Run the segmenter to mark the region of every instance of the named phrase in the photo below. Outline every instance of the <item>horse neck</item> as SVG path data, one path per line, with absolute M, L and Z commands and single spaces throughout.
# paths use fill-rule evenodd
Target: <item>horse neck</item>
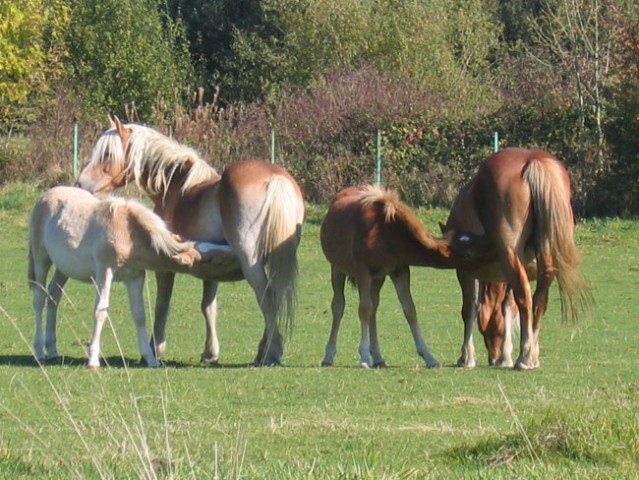
M 409 257 L 410 264 L 417 266 L 426 266 L 443 269 L 456 267 L 450 257 L 450 243 L 445 239 L 438 239 L 432 236 L 409 208 L 403 205 L 399 204 L 396 213 L 396 218 L 399 223 L 403 224 L 404 228 L 408 231 L 410 239 L 405 252 Z
M 177 172 L 163 191 L 157 193 L 153 193 L 146 191 L 154 205 L 154 211 L 166 222 L 170 229 L 176 231 L 181 229 L 184 225 L 184 218 L 179 217 L 186 211 L 190 212 L 198 208 L 197 205 L 201 203 L 203 196 L 209 195 L 216 187 L 220 180 L 219 176 L 184 189 L 184 184 L 187 174 Z
M 421 245 L 417 255 L 415 256 L 413 265 L 420 266 L 431 267 L 441 269 L 451 269 L 456 268 L 455 262 L 451 259 L 450 254 L 449 246 L 446 242 L 437 240 L 433 245 Z

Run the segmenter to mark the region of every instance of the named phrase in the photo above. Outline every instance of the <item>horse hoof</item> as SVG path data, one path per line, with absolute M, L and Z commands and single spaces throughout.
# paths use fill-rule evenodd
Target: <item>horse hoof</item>
M 219 359 L 217 356 L 215 356 L 208 354 L 202 354 L 200 359 L 202 363 L 206 363 L 212 365 L 218 365 Z
M 515 370 L 520 371 L 527 371 L 536 369 L 540 366 L 539 365 L 538 363 L 530 365 L 523 362 L 517 362 L 514 367 Z
M 440 368 L 440 364 L 439 362 L 436 362 L 428 364 L 425 366 L 429 369 L 436 369 Z
M 87 370 L 92 371 L 97 371 L 99 370 L 99 366 L 91 365 L 87 365 Z
M 475 359 L 467 360 L 462 357 L 462 358 L 459 359 L 457 363 L 457 367 L 464 368 L 474 368 L 476 365 Z
M 268 367 L 281 366 L 281 362 L 278 360 L 268 360 L 264 361 L 264 360 L 260 361 L 256 360 L 253 362 L 253 366 L 258 367 Z
M 325 361 L 322 361 L 321 364 L 322 367 L 332 367 L 333 365 L 333 363 Z
M 46 358 L 35 358 L 34 356 L 34 364 L 35 366 L 44 367 L 46 364 Z
M 369 369 L 370 367 L 370 365 L 369 364 L 365 362 L 361 362 L 360 365 L 361 368 L 365 369 Z
M 387 368 L 387 365 L 385 361 L 381 361 L 373 364 L 373 368 Z

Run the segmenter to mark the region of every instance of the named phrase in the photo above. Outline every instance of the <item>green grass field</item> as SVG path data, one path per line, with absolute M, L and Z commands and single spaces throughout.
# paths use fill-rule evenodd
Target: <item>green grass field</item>
M 324 208 L 309 208 L 300 249 L 299 313 L 280 368 L 253 368 L 246 365 L 254 358 L 263 324 L 252 290 L 243 282 L 221 285 L 219 293 L 219 327 L 222 346 L 221 368 L 199 364 L 205 325 L 199 310 L 201 285 L 186 275 L 177 278 L 168 333 L 166 367 L 154 370 L 141 368 L 123 284 L 114 286 L 109 321 L 101 341 L 107 366 L 96 372 L 85 369 L 85 345 L 92 329 L 93 286 L 69 281 L 58 319 L 58 348 L 64 363 L 40 368 L 32 363 L 33 312 L 26 277 L 28 214 L 38 193 L 22 185 L 0 189 L 0 478 L 351 479 L 494 478 L 639 478 L 639 336 L 637 332 L 639 269 L 639 221 L 590 220 L 577 227 L 577 241 L 584 254 L 583 268 L 597 301 L 592 314 L 577 326 L 561 326 L 556 285 L 541 332 L 542 367 L 528 373 L 488 367 L 482 339 L 475 335 L 479 366 L 471 371 L 454 367 L 461 344 L 460 295 L 453 272 L 414 268 L 412 286 L 423 334 L 443 368 L 427 371 L 418 355 L 390 283 L 384 287 L 379 314 L 380 341 L 389 369 L 363 371 L 358 366 L 359 323 L 356 314 L 357 292 L 350 291 L 334 368 L 319 368 L 331 325 L 329 269 L 317 239 Z M 418 212 L 433 231 L 446 212 Z M 152 311 L 154 279 L 148 275 L 148 312 Z

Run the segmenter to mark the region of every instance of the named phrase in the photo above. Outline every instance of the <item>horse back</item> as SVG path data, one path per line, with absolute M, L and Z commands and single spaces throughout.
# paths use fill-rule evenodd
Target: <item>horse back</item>
M 223 212 L 230 212 L 242 205 L 253 206 L 262 203 L 267 184 L 274 177 L 284 177 L 298 201 L 302 202 L 302 195 L 300 187 L 288 171 L 279 165 L 257 160 L 247 160 L 232 164 L 224 170 L 220 182 L 219 200 Z
M 320 235 L 322 249 L 328 261 L 349 275 L 353 275 L 364 266 L 373 274 L 384 275 L 402 266 L 418 265 L 422 262 L 433 261 L 435 257 L 427 259 L 425 253 L 431 249 L 437 251 L 436 242 L 407 206 L 401 203 L 394 193 L 376 187 L 368 186 L 363 188 L 351 187 L 342 190 L 336 194 L 322 223 Z
M 218 197 L 223 231 L 227 241 L 232 244 L 245 244 L 252 239 L 256 244 L 266 242 L 269 219 L 271 219 L 281 227 L 287 230 L 279 233 L 277 243 L 293 237 L 298 241 L 304 214 L 303 199 L 301 189 L 293 177 L 281 166 L 258 160 L 247 160 L 231 164 L 223 173 L 219 184 Z M 276 219 L 271 215 L 274 211 L 281 218 Z
M 326 258 L 334 266 L 349 275 L 354 275 L 362 258 L 367 256 L 367 252 L 375 246 L 371 244 L 374 239 L 371 234 L 379 214 L 375 214 L 375 204 L 361 205 L 361 189 L 354 187 L 347 187 L 336 194 L 332 199 L 329 209 L 322 222 L 320 230 L 320 237 L 321 247 Z

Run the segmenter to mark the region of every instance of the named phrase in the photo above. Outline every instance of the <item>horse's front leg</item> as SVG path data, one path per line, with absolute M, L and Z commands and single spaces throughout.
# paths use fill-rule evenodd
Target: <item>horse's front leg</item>
M 498 366 L 505 367 L 511 367 L 514 365 L 512 357 L 513 347 L 512 339 L 514 323 L 515 321 L 519 321 L 519 313 L 509 286 L 501 307 L 504 323 L 504 341 L 502 347 L 502 351 L 497 363 Z
M 154 354 L 153 350 L 150 345 L 146 329 L 146 319 L 143 294 L 144 283 L 145 275 L 143 270 L 141 275 L 133 279 L 126 282 L 128 296 L 130 309 L 134 322 L 138 341 L 140 354 L 148 366 L 154 368 L 158 367 L 159 363 Z
M 201 356 L 201 361 L 213 364 L 218 364 L 220 349 L 216 326 L 217 312 L 217 298 L 218 282 L 208 281 L 203 281 L 203 293 L 201 305 L 201 310 L 205 318 L 206 332 L 206 338 L 203 352 Z
M 112 268 L 107 268 L 102 271 L 98 271 L 95 279 L 97 292 L 94 313 L 94 325 L 92 334 L 88 349 L 89 357 L 88 364 L 88 368 L 92 369 L 96 369 L 100 367 L 100 339 L 102 330 L 106 319 L 108 315 L 110 291 L 114 275 Z
M 476 365 L 475 351 L 473 339 L 473 330 L 477 315 L 477 307 L 478 281 L 472 277 L 458 270 L 457 275 L 462 292 L 462 306 L 461 313 L 464 324 L 464 337 L 461 351 L 461 355 L 457 363 L 458 367 L 474 368 Z
M 346 277 L 342 272 L 333 267 L 331 269 L 331 281 L 333 292 L 333 296 L 331 304 L 332 320 L 332 325 L 328 341 L 325 350 L 325 354 L 321 364 L 323 366 L 332 366 L 334 362 L 334 358 L 337 351 L 337 342 L 339 330 L 345 307 L 345 302 L 344 289 Z
M 155 272 L 157 288 L 155 307 L 155 312 L 153 332 L 150 343 L 150 346 L 154 353 L 158 360 L 164 354 L 166 347 L 166 341 L 165 336 L 166 326 L 168 319 L 171 298 L 174 285 L 175 273 L 169 272 Z
M 56 334 L 57 312 L 62 295 L 63 289 L 69 278 L 57 269 L 56 269 L 48 288 L 47 309 L 46 329 L 45 334 L 45 346 L 47 354 L 46 359 L 49 360 L 58 358 Z
M 416 308 L 410 290 L 410 269 L 407 267 L 396 270 L 391 276 L 399 300 L 405 317 L 409 325 L 418 354 L 424 359 L 427 368 L 436 368 L 440 366 L 439 362 L 431 353 L 427 344 L 424 340 L 418 322 Z

